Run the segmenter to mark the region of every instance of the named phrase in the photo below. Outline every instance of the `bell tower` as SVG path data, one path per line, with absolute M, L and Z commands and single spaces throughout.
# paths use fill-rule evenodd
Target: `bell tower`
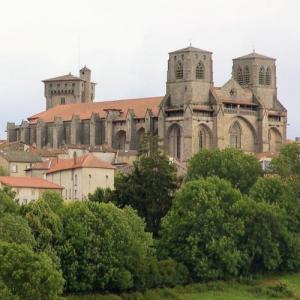
M 265 56 L 257 53 L 253 51 L 253 52 L 247 55 L 233 59 L 233 72 L 235 80 L 244 88 L 250 88 L 253 92 L 262 105 L 266 108 L 270 109 L 274 109 L 276 104 L 277 96 L 276 74 L 276 70 L 275 59 L 270 57 Z
M 166 93 L 169 97 L 168 105 L 172 107 L 180 107 L 186 104 L 194 103 L 197 104 L 206 104 L 208 101 L 209 91 L 213 84 L 212 57 L 212 52 L 195 48 L 190 45 L 189 47 L 172 52 L 169 53 L 168 68 L 166 88 Z

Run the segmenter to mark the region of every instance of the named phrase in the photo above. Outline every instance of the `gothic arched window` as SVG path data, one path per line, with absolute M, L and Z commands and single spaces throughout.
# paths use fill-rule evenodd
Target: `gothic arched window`
M 236 122 L 231 126 L 230 131 L 230 147 L 235 148 L 240 148 L 241 146 L 241 130 L 240 126 L 238 122 Z
M 179 61 L 178 60 L 176 67 L 176 79 L 183 79 L 183 66 L 181 62 Z
M 204 134 L 203 130 L 200 129 L 199 136 L 199 150 L 201 151 L 205 149 L 205 144 L 206 146 L 205 139 L 205 132 Z
M 250 82 L 250 74 L 248 66 L 245 66 L 244 71 L 244 79 L 243 77 L 244 81 L 245 82 L 243 83 L 248 85 Z
M 196 79 L 204 79 L 205 75 L 205 68 L 202 62 L 199 62 L 196 68 Z
M 265 82 L 266 85 L 271 85 L 271 70 L 269 66 L 266 71 Z
M 259 83 L 260 85 L 264 85 L 265 83 L 265 71 L 263 66 L 261 66 L 259 72 Z
M 243 78 L 242 69 L 239 67 L 237 70 L 237 74 L 236 78 L 238 83 L 241 85 L 243 85 Z

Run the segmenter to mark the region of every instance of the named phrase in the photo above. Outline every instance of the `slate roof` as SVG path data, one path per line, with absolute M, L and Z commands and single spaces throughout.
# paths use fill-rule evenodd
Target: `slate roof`
M 201 49 L 191 46 L 184 48 L 168 53 L 171 54 L 173 54 L 185 52 L 202 52 L 211 54 L 212 52 L 205 50 Z
M 258 58 L 256 59 L 261 59 L 276 60 L 275 58 L 272 58 L 258 53 L 254 52 L 251 53 L 243 56 L 242 56 L 232 59 L 235 60 L 240 59 L 238 60 L 245 59 L 253 59 Z
M 71 121 L 73 116 L 74 115 L 78 115 L 82 120 L 86 120 L 90 119 L 93 113 L 98 113 L 101 118 L 105 118 L 107 114 L 107 110 L 111 109 L 120 111 L 124 120 L 125 120 L 128 109 L 132 109 L 134 113 L 137 118 L 142 118 L 145 116 L 147 109 L 151 109 L 154 116 L 157 116 L 160 103 L 164 97 L 150 97 L 148 98 L 131 99 L 97 102 L 59 105 L 35 115 L 28 118 L 29 123 L 36 123 L 40 119 L 46 122 L 53 122 L 55 117 L 61 117 L 63 121 Z
M 16 177 L 4 176 L 0 176 L 0 183 L 1 183 L 6 186 L 20 188 L 20 187 L 31 188 L 52 189 L 63 189 L 63 187 L 59 185 L 55 184 L 43 179 L 35 177 Z
M 19 151 L 6 151 L 0 150 L 0 156 L 1 156 L 6 160 L 10 162 L 25 162 L 32 163 L 41 162 L 42 160 L 40 157 L 29 152 Z

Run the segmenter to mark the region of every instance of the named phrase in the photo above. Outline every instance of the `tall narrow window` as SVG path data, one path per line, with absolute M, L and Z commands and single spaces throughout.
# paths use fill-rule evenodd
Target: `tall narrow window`
M 269 66 L 266 71 L 265 84 L 267 85 L 271 85 L 271 70 Z
M 183 79 L 183 66 L 181 62 L 179 61 L 178 60 L 176 67 L 176 79 Z
M 205 149 L 205 143 L 206 145 L 205 140 L 205 134 L 202 129 L 201 131 L 200 129 L 199 136 L 199 150 L 201 151 Z
M 259 72 L 259 83 L 260 85 L 264 85 L 265 83 L 265 79 L 264 81 L 265 77 L 265 71 L 263 66 L 261 66 Z
M 250 76 L 249 67 L 247 66 L 245 66 L 244 71 L 244 75 L 243 73 L 244 77 L 244 84 L 248 85 L 250 82 Z
M 204 66 L 202 62 L 199 62 L 196 68 L 196 79 L 204 79 L 205 74 L 205 70 Z
M 181 138 L 180 129 L 178 126 L 176 134 L 176 156 L 179 160 L 181 156 Z
M 230 147 L 235 148 L 240 148 L 241 146 L 241 131 L 240 126 L 238 122 L 235 122 L 231 128 L 230 129 Z
M 237 77 L 237 82 L 241 85 L 243 85 L 243 78 L 242 69 L 239 67 L 237 70 L 237 74 L 236 79 Z

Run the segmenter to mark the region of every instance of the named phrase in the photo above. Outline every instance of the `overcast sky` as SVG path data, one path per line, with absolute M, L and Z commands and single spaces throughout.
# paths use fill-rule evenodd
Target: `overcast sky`
M 1 7 L 0 28 L 0 88 L 0 138 L 5 137 L 6 121 L 13 121 L 18 124 L 24 119 L 45 109 L 45 102 L 41 80 L 71 72 L 77 76 L 79 67 L 86 65 L 92 70 L 92 79 L 98 83 L 96 90 L 96 100 L 104 100 L 164 95 L 167 66 L 168 52 L 188 46 L 191 41 L 193 46 L 212 51 L 214 64 L 214 81 L 216 86 L 222 85 L 230 78 L 232 58 L 250 53 L 255 48 L 256 52 L 277 58 L 277 72 L 278 98 L 288 110 L 288 137 L 300 136 L 300 88 L 299 84 L 300 64 L 300 0 L 294 0 L 211 0 L 207 1 L 195 0 L 120 0 L 116 1 L 88 0 L 50 0 L 12 0 L 8 1 L 0 0 Z

